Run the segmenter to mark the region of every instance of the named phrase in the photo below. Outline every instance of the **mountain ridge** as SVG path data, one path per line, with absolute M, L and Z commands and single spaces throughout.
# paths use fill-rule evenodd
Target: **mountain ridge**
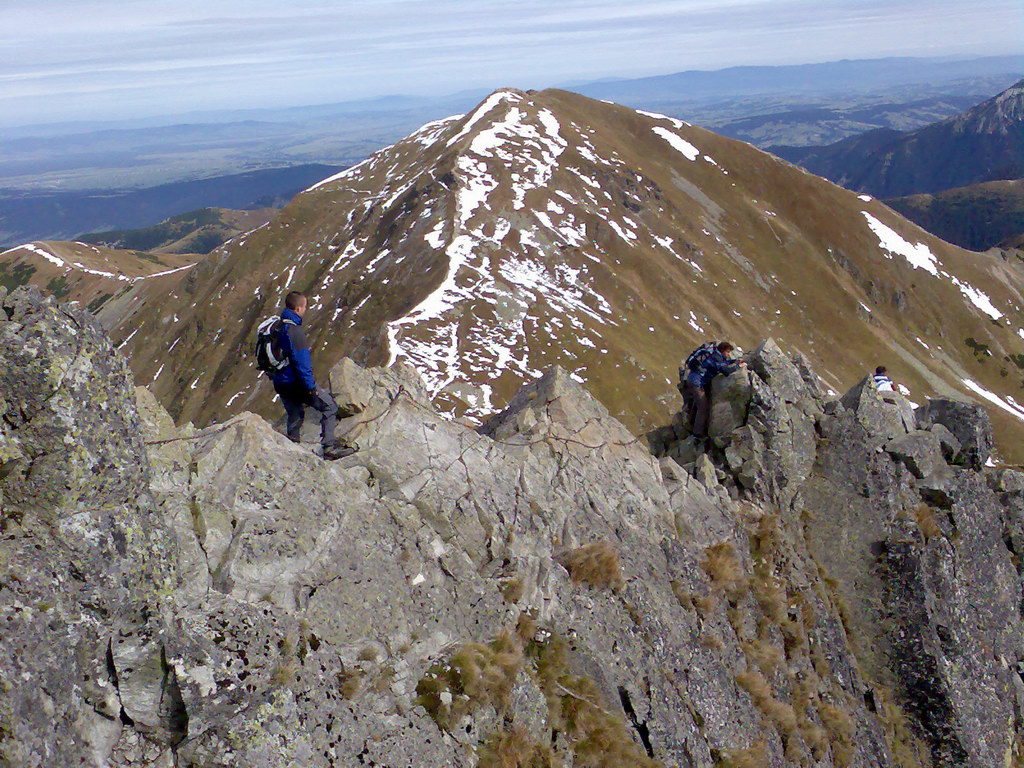
M 960 114 L 906 134 L 894 135 L 888 132 L 874 131 L 814 150 L 775 148 L 785 157 L 791 158 L 809 170 L 854 190 L 885 198 L 941 192 L 948 189 L 997 180 L 1010 180 L 1024 177 L 1024 79 L 1004 91 Z
M 145 388 L 133 388 L 126 361 L 92 317 L 33 288 L 0 291 L 0 333 L 13 365 L 0 367 L 5 413 L 0 422 L 0 609 L 6 638 L 0 646 L 1 760 L 13 764 L 317 768 L 327 765 L 577 768 L 668 768 L 685 765 L 851 768 L 992 767 L 1021 757 L 1018 669 L 1024 658 L 1019 562 L 1024 554 L 1024 472 L 986 468 L 992 432 L 982 408 L 949 400 L 930 400 L 915 413 L 897 393 L 881 398 L 868 378 L 827 404 L 806 362 L 767 340 L 749 354 L 750 369 L 715 380 L 714 443 L 699 451 L 675 417 L 669 457 L 656 458 L 592 395 L 557 367 L 543 372 L 480 430 L 437 414 L 417 373 L 405 364 L 364 370 L 347 359 L 328 377 L 338 399 L 353 404 L 341 428 L 360 451 L 327 463 L 248 412 L 202 429 L 176 425 Z
M 932 237 L 876 201 L 863 199 L 751 147 L 664 116 L 603 104 L 570 93 L 503 90 L 493 94 L 471 113 L 430 124 L 361 164 L 307 188 L 267 226 L 237 238 L 176 276 L 174 286 L 133 285 L 100 315 L 124 345 L 140 384 L 149 385 L 177 419 L 205 424 L 246 408 L 270 416 L 278 410 L 247 356 L 255 323 L 276 310 L 283 292 L 296 287 L 311 296 L 308 330 L 318 368 L 326 370 L 344 355 L 373 366 L 399 358 L 413 362 L 428 381 L 435 404 L 455 415 L 479 418 L 495 410 L 541 369 L 558 364 L 591 387 L 617 418 L 639 433 L 664 422 L 676 403 L 675 368 L 689 349 L 710 336 L 741 341 L 769 331 L 813 360 L 827 388 L 839 393 L 881 361 L 919 397 L 937 394 L 977 398 L 991 407 L 1005 458 L 1015 460 L 1020 427 L 1021 273 L 1014 264 L 961 251 Z

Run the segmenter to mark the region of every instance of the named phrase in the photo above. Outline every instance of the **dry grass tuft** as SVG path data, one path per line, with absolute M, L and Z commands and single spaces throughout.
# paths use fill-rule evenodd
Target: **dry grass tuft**
M 656 763 L 648 757 L 642 748 L 633 741 L 621 717 L 609 711 L 596 684 L 588 678 L 568 675 L 561 678 L 559 688 L 565 693 L 561 698 L 561 719 L 567 730 L 575 739 L 572 745 L 576 765 L 606 768 L 657 768 Z
M 520 641 L 524 643 L 531 641 L 537 633 L 537 625 L 533 615 L 524 611 L 518 616 L 515 632 Z
M 942 531 L 933 508 L 927 504 L 921 503 L 914 511 L 914 518 L 926 542 L 933 538 L 937 538 L 942 536 Z
M 902 709 L 885 689 L 875 689 L 875 694 L 880 704 L 881 720 L 884 726 L 886 739 L 897 768 L 931 768 L 932 764 L 929 749 L 914 735 Z M 1013 763 L 1016 765 L 1024 763 Z
M 714 592 L 711 592 L 703 596 L 693 596 L 693 602 L 695 607 L 700 616 L 705 619 L 709 618 L 718 606 L 718 598 Z
M 513 604 L 517 603 L 522 599 L 524 592 L 524 586 L 521 579 L 517 578 L 511 578 L 501 583 L 500 590 L 506 602 Z
M 763 768 L 768 764 L 767 759 L 766 747 L 763 741 L 759 741 L 747 749 L 724 751 L 721 756 L 716 762 L 716 768 Z
M 703 647 L 716 652 L 721 652 L 724 648 L 724 644 L 716 635 L 708 633 L 703 633 L 700 639 L 700 643 Z
M 416 685 L 417 703 L 423 706 L 440 727 L 450 730 L 464 717 L 480 706 L 490 705 L 501 711 L 506 706 L 509 694 L 524 661 L 522 643 L 516 635 L 505 631 L 490 643 L 466 643 L 445 662 L 434 665 Z
M 344 670 L 338 674 L 337 679 L 341 696 L 347 700 L 351 700 L 359 693 L 362 687 L 363 673 L 357 669 Z
M 596 683 L 588 678 L 572 674 L 568 664 L 568 649 L 564 640 L 553 634 L 546 642 L 533 644 L 538 682 L 546 697 L 550 726 L 564 733 L 569 741 L 574 755 L 574 765 L 589 768 L 659 768 L 658 766 L 632 738 L 618 709 L 607 706 Z
M 491 736 L 480 748 L 478 768 L 561 768 L 562 764 L 553 753 L 549 746 L 541 745 L 532 740 L 522 728 L 514 727 Z
M 820 681 L 813 676 L 797 681 L 793 689 L 793 704 L 797 717 L 798 729 L 804 741 L 810 749 L 815 761 L 819 762 L 825 758 L 829 743 L 828 733 L 812 719 L 812 715 L 815 711 L 813 703 L 817 698 L 817 688 Z
M 764 615 L 777 625 L 782 625 L 789 621 L 787 594 L 776 577 L 765 568 L 757 568 L 751 585 L 755 599 Z
M 741 598 L 747 586 L 747 581 L 744 575 L 741 562 L 732 543 L 727 541 L 708 547 L 705 551 L 705 560 L 700 565 L 715 585 L 723 591 L 731 601 Z
M 695 610 L 695 596 L 693 593 L 686 591 L 680 582 L 674 580 L 670 582 L 673 593 L 680 606 L 687 610 Z
M 755 534 L 755 541 L 758 555 L 769 558 L 778 553 L 781 548 L 781 519 L 779 515 L 774 513 L 765 513 L 757 521 L 757 526 Z
M 395 668 L 391 664 L 386 664 L 378 669 L 373 679 L 371 688 L 374 692 L 382 694 L 390 691 L 396 674 Z
M 294 665 L 289 659 L 276 664 L 270 677 L 270 683 L 276 687 L 287 687 L 292 685 L 295 681 L 295 672 Z
M 831 704 L 822 704 L 819 709 L 819 715 L 830 737 L 834 762 L 838 768 L 845 768 L 851 764 L 855 753 L 855 725 L 848 713 Z
M 730 625 L 737 639 L 743 642 L 747 640 L 746 624 L 744 620 L 745 614 L 736 603 L 731 603 L 725 612 Z
M 756 665 L 763 675 L 770 676 L 785 663 L 785 657 L 781 648 L 763 640 L 746 640 L 741 644 L 746 659 Z
M 618 589 L 624 584 L 617 550 L 607 541 L 598 541 L 575 549 L 566 554 L 561 560 L 573 580 L 578 583 L 584 583 L 596 588 Z
M 779 732 L 788 739 L 798 732 L 796 714 L 792 706 L 775 698 L 767 681 L 758 671 L 749 670 L 736 676 L 736 681 L 751 697 L 756 708 L 773 722 Z

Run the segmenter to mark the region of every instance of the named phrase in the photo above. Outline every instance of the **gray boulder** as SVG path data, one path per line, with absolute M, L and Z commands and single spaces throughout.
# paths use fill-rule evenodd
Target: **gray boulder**
M 886 451 L 899 460 L 903 462 L 915 477 L 920 478 L 926 477 L 945 467 L 945 462 L 939 437 L 932 431 L 916 430 L 907 434 L 890 440 L 885 446 Z
M 21 288 L 9 293 L 0 305 L 0 342 L 4 349 L 0 375 L 0 589 L 0 621 L 3 627 L 0 661 L 0 766 L 103 765 L 121 734 L 123 706 L 108 664 L 109 636 L 115 632 L 131 632 L 145 623 L 143 606 L 152 604 L 174 587 L 175 552 L 170 532 L 153 504 L 148 483 L 149 468 L 127 366 L 97 322 L 81 310 L 44 297 L 34 288 Z
M 820 403 L 824 400 L 824 392 L 822 389 L 820 380 L 813 370 L 811 363 L 801 351 L 795 350 L 792 355 L 791 360 L 793 364 L 797 369 L 803 381 L 807 391 L 812 397 Z
M 908 400 L 897 392 L 878 392 L 872 376 L 867 376 L 843 395 L 840 401 L 841 405 L 853 413 L 856 419 L 879 444 L 908 433 L 917 426 L 914 411 Z
M 330 390 L 339 408 L 339 416 L 345 417 L 354 415 L 363 411 L 369 404 L 373 396 L 374 386 L 374 379 L 365 369 L 359 366 L 349 358 L 345 357 L 330 370 L 329 377 Z
M 959 440 L 942 424 L 936 423 L 928 427 L 928 431 L 932 433 L 939 439 L 943 456 L 947 462 L 953 463 L 962 450 L 962 446 Z
M 925 429 L 937 424 L 947 428 L 962 446 L 954 461 L 975 469 L 981 469 L 986 463 L 991 455 L 993 446 L 993 436 L 991 422 L 983 406 L 946 398 L 937 398 L 930 400 L 917 411 L 918 424 Z
M 1007 494 L 1024 495 L 1024 471 L 1002 468 L 987 474 L 990 487 L 994 490 L 1000 493 Z
M 740 369 L 727 376 L 721 375 L 712 378 L 710 390 L 711 403 L 708 430 L 709 436 L 714 438 L 724 436 L 746 423 L 747 413 L 753 393 L 749 370 Z
M 750 369 L 760 377 L 784 402 L 795 403 L 808 393 L 808 385 L 796 364 L 785 355 L 774 340 L 770 338 L 760 344 L 747 358 Z

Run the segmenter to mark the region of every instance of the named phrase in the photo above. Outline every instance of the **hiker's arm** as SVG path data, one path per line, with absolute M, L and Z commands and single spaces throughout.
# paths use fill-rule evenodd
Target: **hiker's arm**
M 736 371 L 740 366 L 740 362 L 728 360 L 713 356 L 708 360 L 706 365 L 717 373 L 722 374 L 727 376 Z
M 311 361 L 311 353 L 303 331 L 300 327 L 294 326 L 289 329 L 289 334 L 292 345 L 291 363 L 298 372 L 306 389 L 311 391 L 316 389 L 316 384 Z

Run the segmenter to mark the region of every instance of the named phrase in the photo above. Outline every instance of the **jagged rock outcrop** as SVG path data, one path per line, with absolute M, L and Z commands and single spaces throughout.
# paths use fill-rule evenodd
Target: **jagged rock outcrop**
M 175 555 L 173 543 L 163 519 L 153 516 L 146 456 L 125 360 L 115 352 L 99 324 L 83 311 L 42 296 L 35 288 L 0 296 L 0 342 L 4 351 L 0 374 L 0 674 L 0 766 L 104 765 L 128 715 L 117 685 L 111 637 L 144 625 L 146 612 L 156 608 L 172 582 Z M 164 698 L 164 720 L 175 720 L 173 673 L 157 658 Z M 172 742 L 181 735 L 165 729 L 161 737 Z
M 5 386 L 2 437 L 5 505 L 0 555 L 1 684 L 0 755 L 13 765 L 316 766 L 331 765 L 534 766 L 993 766 L 1020 759 L 1020 555 L 1024 553 L 1024 474 L 946 463 L 961 452 L 933 427 L 923 439 L 947 458 L 926 477 L 916 477 L 897 441 L 929 426 L 858 413 L 876 407 L 866 394 L 826 405 L 806 363 L 768 342 L 751 353 L 747 393 L 726 416 L 740 420 L 687 463 L 675 460 L 676 429 L 663 430 L 657 458 L 566 373 L 552 368 L 479 428 L 438 416 L 410 368 L 362 369 L 345 361 L 330 379 L 347 414 L 339 426 L 358 453 L 328 464 L 249 413 L 205 429 L 177 428 L 145 389 L 132 392 L 121 361 L 88 319 L 22 290 L 6 300 L 0 332 L 19 342 L 38 339 L 22 362 L 51 372 L 44 405 L 24 422 L 37 394 Z M 31 489 L 21 455 L 48 456 L 88 427 L 90 471 L 68 473 L 63 487 Z M 78 523 L 62 527 L 46 518 L 52 499 L 74 499 Z M 140 514 L 147 525 L 119 535 Z
M 956 448 L 953 460 L 975 469 L 984 467 L 992 453 L 993 445 L 993 438 L 991 425 L 983 408 L 975 404 L 945 398 L 931 400 L 919 410 L 918 419 L 921 425 L 932 428 L 941 427 L 954 438 L 955 442 L 950 441 L 947 436 L 946 443 L 950 449 Z

